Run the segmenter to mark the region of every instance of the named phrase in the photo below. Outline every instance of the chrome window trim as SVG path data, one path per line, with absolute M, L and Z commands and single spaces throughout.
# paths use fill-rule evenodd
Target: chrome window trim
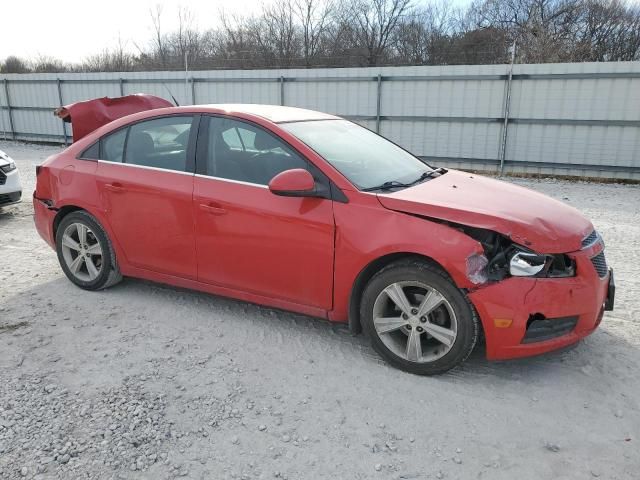
M 199 174 L 195 174 L 195 177 L 206 179 L 217 180 L 237 184 L 268 189 L 268 185 L 264 185 L 255 183 L 236 180 L 209 175 Z
M 141 165 L 134 164 L 128 163 L 116 162 L 105 160 L 98 160 L 98 164 L 102 163 L 112 165 L 117 165 L 129 167 L 138 168 L 149 170 L 187 175 L 194 176 L 194 172 L 188 172 L 170 169 Z

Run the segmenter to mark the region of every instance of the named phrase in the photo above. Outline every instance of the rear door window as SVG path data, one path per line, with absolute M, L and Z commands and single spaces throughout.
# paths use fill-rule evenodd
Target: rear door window
M 82 152 L 79 158 L 83 159 L 92 160 L 96 160 L 100 159 L 100 142 L 98 141 L 92 145 L 88 148 Z
M 128 128 L 124 128 L 114 133 L 107 135 L 100 140 L 100 159 L 108 161 L 121 163 L 123 161 L 124 147 Z
M 124 163 L 178 171 L 186 171 L 188 146 L 193 116 L 171 116 L 137 123 L 131 126 L 126 144 L 126 149 Z

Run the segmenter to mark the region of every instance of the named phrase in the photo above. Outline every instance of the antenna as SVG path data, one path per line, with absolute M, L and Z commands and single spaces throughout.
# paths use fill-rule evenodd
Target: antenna
M 166 89 L 176 106 L 180 106 L 176 99 L 175 98 L 172 93 L 166 85 L 167 84 L 162 83 L 162 86 Z

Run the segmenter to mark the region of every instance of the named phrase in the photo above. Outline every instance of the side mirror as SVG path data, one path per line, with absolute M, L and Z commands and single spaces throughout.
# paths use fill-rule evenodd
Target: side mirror
M 301 169 L 291 169 L 282 172 L 277 175 L 270 181 L 268 186 L 270 191 L 275 195 L 297 197 L 312 197 L 317 196 L 315 181 L 313 177 L 307 170 Z

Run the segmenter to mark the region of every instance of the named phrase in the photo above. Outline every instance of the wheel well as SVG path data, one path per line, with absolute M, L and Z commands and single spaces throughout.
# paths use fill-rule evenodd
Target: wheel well
M 369 263 L 357 276 L 352 288 L 350 297 L 348 314 L 349 328 L 352 334 L 356 334 L 360 333 L 362 329 L 360 322 L 360 305 L 363 291 L 368 282 L 376 273 L 389 264 L 402 260 L 417 260 L 432 264 L 446 272 L 439 263 L 429 257 L 418 254 L 405 252 L 400 252 L 383 256 Z
M 59 209 L 53 221 L 53 234 L 54 240 L 56 237 L 56 232 L 59 225 L 63 218 L 70 213 L 76 211 L 83 210 L 82 208 L 72 205 L 68 205 L 70 206 L 65 206 Z

